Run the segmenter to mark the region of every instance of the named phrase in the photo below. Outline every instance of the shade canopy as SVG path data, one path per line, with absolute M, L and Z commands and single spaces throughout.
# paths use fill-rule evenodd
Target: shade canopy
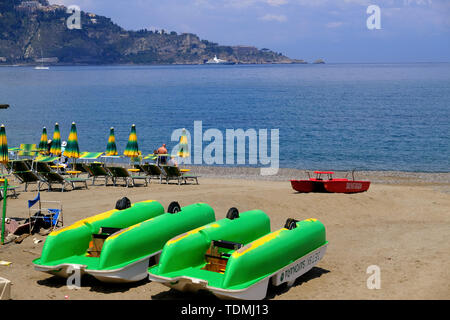
M 186 129 L 183 129 L 182 134 L 180 138 L 179 147 L 178 154 L 177 152 L 178 157 L 182 158 L 186 158 L 190 156 L 188 142 L 186 131 Z
M 117 148 L 115 140 L 115 136 L 114 129 L 115 128 L 111 127 L 107 145 L 106 154 L 108 156 L 114 156 L 118 155 Z
M 43 153 L 47 153 L 48 151 L 48 136 L 46 127 L 44 127 L 43 130 L 40 141 L 38 148 L 38 151 Z
M 56 156 L 60 156 L 62 152 L 61 151 L 61 136 L 60 132 L 59 125 L 60 124 L 56 123 L 53 135 L 53 139 L 52 141 L 50 153 Z
M 131 130 L 131 131 L 127 145 L 124 152 L 124 155 L 131 158 L 135 158 L 140 156 L 141 154 L 138 147 L 137 136 L 136 131 L 136 127 L 133 123 Z
M 67 146 L 64 152 L 64 155 L 69 158 L 78 159 L 80 156 L 79 148 L 78 144 L 77 131 L 75 122 L 73 122 L 71 126 L 71 128 L 67 144 Z
M 9 160 L 8 154 L 8 150 L 6 133 L 5 126 L 2 124 L 0 128 L 0 163 L 7 164 Z

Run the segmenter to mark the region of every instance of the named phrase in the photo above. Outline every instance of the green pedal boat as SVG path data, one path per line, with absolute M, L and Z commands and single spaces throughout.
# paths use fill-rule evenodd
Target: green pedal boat
M 220 298 L 226 298 L 254 300 L 266 298 L 269 281 L 276 286 L 286 283 L 289 287 L 293 285 L 295 280 L 315 266 L 324 256 L 327 245 L 325 226 L 315 219 L 300 221 L 288 219 L 284 228 L 274 232 L 270 233 L 270 218 L 263 212 L 258 210 L 250 211 L 239 214 L 236 208 L 231 208 L 226 218 L 201 227 L 171 239 L 164 247 L 158 264 L 149 268 L 149 279 L 181 291 L 189 291 L 208 290 Z
M 109 282 L 130 282 L 142 280 L 148 276 L 148 266 L 158 262 L 160 253 L 165 243 L 173 237 L 192 229 L 215 221 L 215 215 L 213 209 L 207 204 L 195 204 L 180 208 L 179 204 L 175 202 L 171 203 L 167 213 L 158 201 L 146 201 L 133 204 L 131 207 L 121 210 L 113 210 L 79 221 L 68 227 L 50 233 L 44 244 L 41 257 L 33 261 L 36 270 L 64 277 L 70 276 L 75 269 L 79 269 L 81 275 L 89 274 L 102 281 Z

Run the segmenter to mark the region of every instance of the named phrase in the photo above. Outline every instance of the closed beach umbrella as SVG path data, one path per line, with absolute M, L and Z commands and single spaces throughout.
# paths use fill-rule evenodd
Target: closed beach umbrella
M 141 154 L 138 147 L 136 129 L 136 127 L 133 123 L 131 130 L 131 131 L 127 145 L 124 152 L 124 155 L 131 158 L 136 158 L 140 156 Z
M 40 141 L 38 148 L 38 151 L 42 153 L 47 153 L 48 151 L 48 138 L 46 126 L 45 128 L 44 126 Z
M 186 129 L 183 129 L 182 134 L 182 135 L 180 138 L 178 154 L 177 153 L 178 157 L 182 158 L 186 158 L 190 156 L 188 142 L 186 131 Z
M 66 157 L 74 159 L 78 159 L 80 156 L 79 148 L 78 144 L 77 131 L 75 122 L 73 122 L 71 126 L 71 128 L 68 140 L 66 150 L 65 148 L 64 154 Z
M 8 154 L 8 150 L 6 133 L 4 125 L 2 124 L 0 128 L 0 163 L 5 164 L 7 164 L 9 160 Z
M 62 152 L 61 151 L 61 137 L 60 133 L 59 124 L 57 123 L 56 122 L 55 126 L 52 143 L 50 153 L 54 155 L 55 156 L 60 156 Z
M 9 160 L 8 155 L 8 151 L 6 133 L 4 125 L 2 124 L 0 128 L 0 163 L 4 164 L 8 163 Z M 2 245 L 5 241 L 6 228 L 5 230 L 6 210 L 7 189 L 8 183 L 7 178 L 5 178 L 4 187 L 3 185 L 4 191 L 3 207 L 2 216 L 1 241 Z M 2 167 L 2 173 L 3 171 L 3 165 Z
M 109 136 L 108 141 L 106 152 L 106 156 L 114 156 L 118 155 L 117 148 L 115 140 L 115 136 L 114 129 L 115 128 L 111 127 Z

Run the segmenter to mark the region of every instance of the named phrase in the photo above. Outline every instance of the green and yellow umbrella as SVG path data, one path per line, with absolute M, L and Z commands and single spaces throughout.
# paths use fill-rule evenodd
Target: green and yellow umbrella
M 66 150 L 65 148 L 64 154 L 66 157 L 74 159 L 78 159 L 80 156 L 79 146 L 78 144 L 77 131 L 75 122 L 73 122 L 71 126 L 71 128 L 68 140 Z
M 56 122 L 55 126 L 52 143 L 50 153 L 54 155 L 55 156 L 61 156 L 61 137 L 60 133 L 59 124 L 57 123 Z
M 136 158 L 140 156 L 141 154 L 138 147 L 137 136 L 136 131 L 136 127 L 133 123 L 131 130 L 131 131 L 127 145 L 124 152 L 124 155 L 131 158 Z
M 8 152 L 7 140 L 5 128 L 3 124 L 2 124 L 0 128 L 0 163 L 5 164 L 5 166 L 8 162 L 9 161 Z
M 46 126 L 45 128 L 44 126 L 40 141 L 38 148 L 38 152 L 46 154 L 48 151 L 48 138 Z
M 179 147 L 178 154 L 177 152 L 178 157 L 182 158 L 186 158 L 190 156 L 188 142 L 186 131 L 186 129 L 183 129 L 182 134 L 180 138 Z
M 8 163 L 9 160 L 8 155 L 8 150 L 6 134 L 5 128 L 3 124 L 2 124 L 0 128 L 0 164 L 4 164 Z M 7 206 L 7 194 L 8 180 L 6 177 L 4 180 L 3 192 L 4 191 L 3 207 L 2 214 L 1 243 L 4 245 L 6 232 L 5 231 L 6 210 Z M 3 165 L 2 167 L 2 171 L 1 171 L 3 174 Z
M 111 127 L 109 136 L 108 141 L 106 152 L 106 156 L 114 156 L 118 155 L 117 148 L 115 140 L 115 136 L 114 129 L 115 128 Z

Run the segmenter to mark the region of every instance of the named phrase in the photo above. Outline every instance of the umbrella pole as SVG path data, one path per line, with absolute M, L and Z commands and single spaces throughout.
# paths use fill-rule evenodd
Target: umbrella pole
M 6 214 L 7 196 L 7 191 L 8 181 L 6 177 L 5 178 L 4 187 L 3 201 L 3 205 L 2 224 L 2 228 L 1 241 L 2 245 L 4 244 L 5 240 L 5 224 Z

